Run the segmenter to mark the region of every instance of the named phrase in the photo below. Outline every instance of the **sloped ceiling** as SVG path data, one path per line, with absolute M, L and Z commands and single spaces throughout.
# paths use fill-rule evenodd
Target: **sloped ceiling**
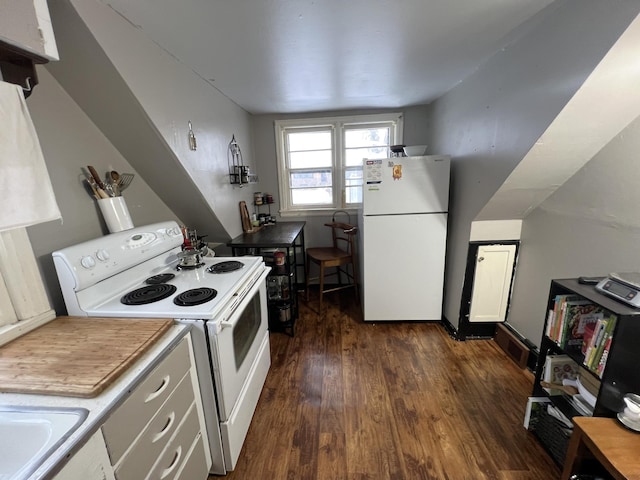
M 640 84 L 640 16 L 635 19 L 536 143 L 477 216 L 477 220 L 523 219 L 593 157 L 618 134 L 640 115 L 640 96 L 637 89 Z
M 142 31 L 159 46 L 247 111 L 254 114 L 304 112 L 369 108 L 393 108 L 428 103 L 443 94 L 469 75 L 487 58 L 502 48 L 507 34 L 548 5 L 553 0 L 404 0 L 400 2 L 389 0 L 250 0 L 224 1 L 198 0 L 101 0 Z

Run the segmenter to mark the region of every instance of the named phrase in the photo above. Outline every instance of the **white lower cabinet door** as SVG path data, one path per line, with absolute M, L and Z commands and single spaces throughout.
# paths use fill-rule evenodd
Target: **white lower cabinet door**
M 109 458 L 102 431 L 98 430 L 77 453 L 73 455 L 66 465 L 63 468 L 52 480 L 115 480 L 114 473 Z
M 469 318 L 469 322 L 504 322 L 505 320 L 511 285 L 515 258 L 516 245 L 483 245 L 478 248 L 472 292 Z

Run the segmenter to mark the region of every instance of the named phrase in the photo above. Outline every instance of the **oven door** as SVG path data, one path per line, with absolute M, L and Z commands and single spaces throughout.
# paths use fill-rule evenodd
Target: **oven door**
M 256 369 L 254 363 L 268 361 L 267 370 L 270 363 L 270 356 L 261 355 L 261 346 L 268 337 L 268 326 L 266 292 L 266 277 L 270 269 L 266 268 L 255 281 L 244 289 L 245 294 L 238 305 L 229 315 L 223 314 L 224 321 L 214 320 L 207 323 L 218 408 L 221 422 L 227 421 L 230 417 L 243 389 L 249 388 L 258 389 L 258 396 L 264 382 L 264 378 L 255 380 L 261 385 L 251 385 L 251 375 Z M 250 411 L 249 418 L 254 413 Z M 243 296 L 243 291 L 238 295 Z

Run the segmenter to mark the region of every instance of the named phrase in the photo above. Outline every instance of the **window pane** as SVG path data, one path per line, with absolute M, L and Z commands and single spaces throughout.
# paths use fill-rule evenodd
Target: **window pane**
M 333 202 L 332 188 L 328 187 L 324 188 L 312 188 L 292 189 L 292 202 L 294 206 L 309 205 L 331 205 Z
M 345 157 L 346 155 L 345 164 L 347 166 L 362 166 L 363 158 L 374 159 L 389 158 L 389 151 L 387 146 L 383 147 L 375 147 L 351 149 L 345 150 Z
M 289 153 L 289 158 L 290 168 L 294 169 L 307 168 L 328 167 L 332 167 L 332 152 L 329 150 L 323 150 L 319 151 L 312 151 L 293 153 Z
M 389 145 L 390 133 L 390 127 L 371 127 L 369 128 L 347 129 L 345 132 L 345 147 L 348 148 L 375 146 L 385 146 Z
M 362 202 L 362 185 L 357 186 L 347 186 L 345 189 L 345 200 L 346 204 L 353 204 Z
M 349 168 L 345 170 L 345 185 L 354 185 L 362 183 L 362 178 L 363 174 L 362 172 L 362 168 Z
M 318 132 L 309 132 L 287 133 L 288 152 L 315 150 L 330 150 L 332 145 L 331 138 L 331 131 L 320 131 Z
M 293 190 L 297 189 L 311 187 L 332 187 L 332 177 L 331 170 L 318 170 L 320 171 L 290 172 L 290 185 Z

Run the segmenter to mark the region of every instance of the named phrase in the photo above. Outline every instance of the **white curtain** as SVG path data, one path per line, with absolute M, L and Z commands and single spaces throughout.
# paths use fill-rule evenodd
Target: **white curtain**
M 0 203 L 2 207 L 0 214 L 0 231 L 28 226 L 61 218 L 35 128 L 33 124 L 20 86 L 0 81 Z

